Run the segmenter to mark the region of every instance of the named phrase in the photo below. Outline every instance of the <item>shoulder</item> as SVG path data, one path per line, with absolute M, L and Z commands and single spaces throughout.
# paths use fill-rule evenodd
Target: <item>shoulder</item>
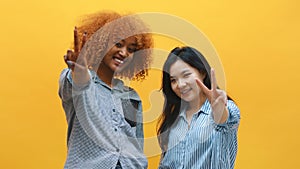
M 228 100 L 227 102 L 227 106 L 230 112 L 234 112 L 239 114 L 240 111 L 238 107 L 234 101 L 232 100 Z

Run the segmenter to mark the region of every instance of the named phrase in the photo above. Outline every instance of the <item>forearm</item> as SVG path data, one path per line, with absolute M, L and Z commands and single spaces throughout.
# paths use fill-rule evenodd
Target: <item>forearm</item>
M 76 67 L 74 71 L 71 71 L 73 81 L 75 85 L 82 86 L 88 84 L 88 83 L 90 79 L 90 75 L 87 68 L 80 68 L 76 69 Z
M 229 100 L 227 103 L 226 110 L 224 110 L 223 116 L 219 116 L 222 117 L 222 121 L 221 119 L 218 124 L 215 119 L 214 118 L 213 116 L 213 120 L 212 118 L 216 130 L 226 132 L 233 131 L 237 132 L 236 131 L 239 125 L 240 119 L 240 113 L 239 109 L 232 100 Z M 222 122 L 224 123 L 221 123 Z
M 222 124 L 226 122 L 228 118 L 229 115 L 228 108 L 225 106 L 223 111 L 215 112 L 213 112 L 213 118 L 215 123 L 218 124 Z

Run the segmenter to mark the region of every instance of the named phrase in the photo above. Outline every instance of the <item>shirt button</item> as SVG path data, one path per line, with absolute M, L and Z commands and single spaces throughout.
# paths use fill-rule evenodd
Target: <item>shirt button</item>
M 115 109 L 112 109 L 113 112 L 115 112 Z
M 121 150 L 117 148 L 116 151 L 119 152 Z
M 117 131 L 117 128 L 115 128 L 114 131 Z

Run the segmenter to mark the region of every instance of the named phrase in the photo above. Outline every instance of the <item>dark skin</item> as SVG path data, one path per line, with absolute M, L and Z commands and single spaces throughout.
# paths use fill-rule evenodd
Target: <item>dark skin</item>
M 136 49 L 136 37 L 130 37 L 120 40 L 119 42 L 115 43 L 105 55 L 100 65 L 97 70 L 97 75 L 108 85 L 112 87 L 112 81 L 114 73 L 118 69 L 119 71 L 125 68 L 133 59 L 134 53 Z M 87 61 L 84 54 L 80 54 L 81 50 L 85 44 L 87 40 L 87 34 L 84 32 L 82 40 L 80 43 L 79 41 L 77 29 L 75 26 L 74 33 L 74 51 L 68 50 L 66 55 L 64 57 L 65 62 L 71 70 L 73 82 L 77 85 L 84 85 L 88 83 L 90 79 L 88 68 Z
M 79 43 L 78 35 L 78 31 L 76 27 L 74 29 L 74 51 L 71 50 L 67 50 L 67 54 L 65 55 L 64 56 L 64 60 L 65 62 L 72 71 L 72 77 L 74 81 L 77 85 L 82 85 L 86 84 L 89 80 L 89 76 L 87 66 L 86 58 L 80 58 L 79 55 L 80 52 L 87 40 L 87 35 L 86 31 L 83 35 L 82 41 L 80 42 Z
M 84 45 L 87 39 L 87 35 L 86 31 L 83 35 L 82 41 L 80 44 L 78 37 L 78 31 L 76 26 L 74 29 L 74 51 L 70 50 L 71 49 L 67 50 L 67 54 L 65 55 L 64 56 L 64 60 L 65 62 L 72 71 L 74 71 L 74 68 L 76 64 L 76 62 L 80 52 Z

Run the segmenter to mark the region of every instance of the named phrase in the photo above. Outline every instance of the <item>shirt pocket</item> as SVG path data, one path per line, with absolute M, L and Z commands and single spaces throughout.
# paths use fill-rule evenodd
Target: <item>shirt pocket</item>
M 132 127 L 136 127 L 137 123 L 137 117 L 139 101 L 131 99 L 121 99 L 123 112 L 124 114 L 125 119 L 128 124 Z

